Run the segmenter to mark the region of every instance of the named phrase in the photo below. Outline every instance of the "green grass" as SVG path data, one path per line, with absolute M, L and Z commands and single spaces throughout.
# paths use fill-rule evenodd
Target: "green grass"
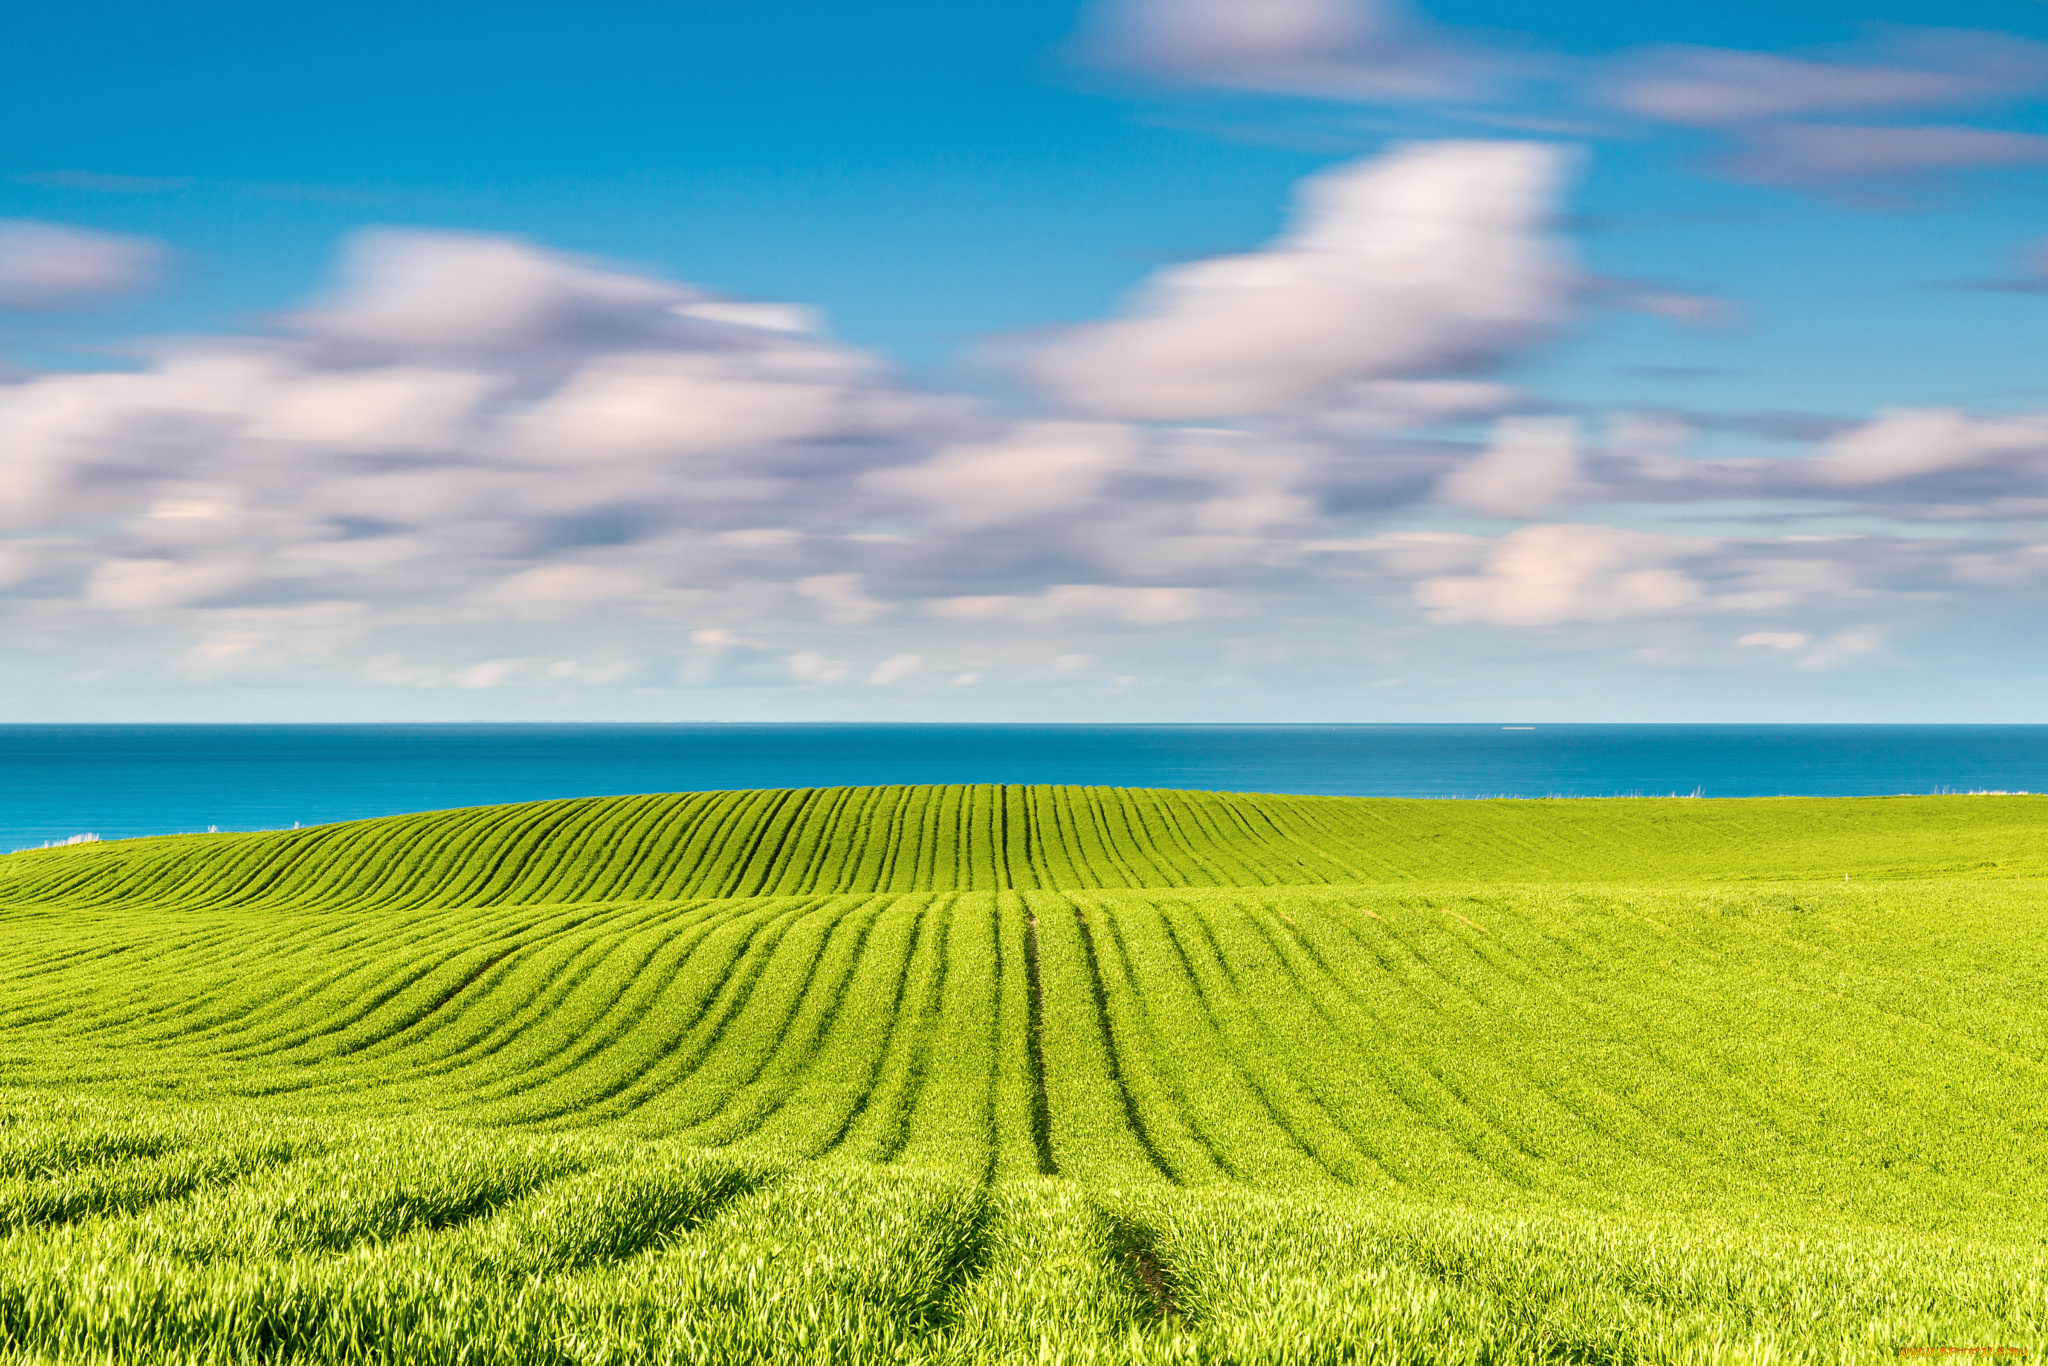
M 264 833 L 107 842 L 0 857 L 0 1360 L 86 1362 L 1851 1362 L 1937 1347 L 2048 1348 L 2048 798 L 1419 802 L 982 786 L 695 794 L 535 803 Z

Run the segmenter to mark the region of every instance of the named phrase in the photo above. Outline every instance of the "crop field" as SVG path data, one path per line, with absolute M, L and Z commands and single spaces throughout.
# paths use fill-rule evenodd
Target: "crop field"
M 1043 787 L 951 787 L 683 794 L 520 804 L 282 831 L 105 842 L 0 856 L 0 1361 L 126 1363 L 1863 1362 L 1922 1352 L 2048 1349 L 2048 797 L 1430 802 Z

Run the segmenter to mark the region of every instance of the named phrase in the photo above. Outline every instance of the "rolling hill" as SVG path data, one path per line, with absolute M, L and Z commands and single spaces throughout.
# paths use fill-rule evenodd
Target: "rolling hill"
M 475 808 L 287 831 L 99 843 L 0 857 L 0 1347 L 22 1360 L 759 1361 L 1852 1360 L 1949 1345 L 2040 1349 L 2048 1319 L 2048 797 L 1420 802 L 1044 787 L 971 787 L 674 794 Z

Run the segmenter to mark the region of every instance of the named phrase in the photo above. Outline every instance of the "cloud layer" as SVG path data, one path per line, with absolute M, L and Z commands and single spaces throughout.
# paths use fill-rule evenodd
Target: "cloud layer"
M 1926 603 L 2022 604 L 2048 576 L 2048 415 L 1917 408 L 1824 422 L 1659 413 L 1556 413 L 1493 371 L 1571 327 L 1602 291 L 1577 273 L 1558 229 L 1572 154 L 1548 143 L 1455 141 L 1402 146 L 1305 181 L 1289 229 L 1266 249 L 1159 271 L 1123 315 L 1042 335 L 1028 362 L 1047 404 L 1020 414 L 904 384 L 879 358 L 832 339 L 802 305 L 731 298 L 659 275 L 498 236 L 379 229 L 346 241 L 330 288 L 265 331 L 149 344 L 129 372 L 42 373 L 0 385 L 0 613 L 17 653 L 73 662 L 111 640 L 188 680 L 426 690 L 699 689 L 951 694 L 1008 679 L 1115 692 L 1165 674 L 1236 679 L 1347 669 L 1406 640 L 1544 641 L 1724 669 L 1846 670 L 1899 658 L 1902 621 Z M 15 258 L 39 308 L 137 286 L 164 258 L 159 248 L 39 225 Z M 1702 430 L 1745 421 L 1787 440 L 1787 455 L 1710 458 L 1693 449 Z M 1852 81 L 1827 109 L 1877 97 Z
M 1711 165 L 1733 178 L 1833 193 L 1892 192 L 1937 173 L 2048 161 L 2048 139 L 2034 133 L 1951 121 L 1954 116 L 1995 117 L 2048 96 L 2048 45 L 2004 33 L 1897 26 L 1876 26 L 1859 41 L 1826 50 L 1790 53 L 1665 44 L 1571 57 L 1481 35 L 1457 33 L 1392 0 L 1102 0 L 1086 18 L 1074 50 L 1086 62 L 1178 85 L 1434 113 L 1480 127 L 1570 128 L 1582 135 L 1637 133 L 1660 126 L 1706 134 L 1723 146 Z
M 1075 328 L 1051 339 L 1032 359 L 1031 374 L 1050 394 L 1079 408 L 1115 417 L 1168 420 L 1257 414 L 1337 399 L 1346 385 L 1393 379 L 1470 373 L 1530 342 L 1563 316 L 1575 279 L 1564 249 L 1547 231 L 1567 161 L 1559 149 L 1537 143 L 1495 143 L 1417 145 L 1325 173 L 1302 184 L 1289 231 L 1263 251 L 1170 268 L 1146 283 L 1126 318 Z

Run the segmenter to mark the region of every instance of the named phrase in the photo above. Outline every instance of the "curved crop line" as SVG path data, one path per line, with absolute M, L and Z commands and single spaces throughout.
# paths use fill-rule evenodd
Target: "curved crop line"
M 1099 788 L 1081 789 L 1078 797 L 1074 789 L 1057 788 L 1055 800 L 1062 821 L 1072 832 L 1072 843 L 1078 863 L 1087 870 L 1089 883 L 1107 887 L 1129 887 L 1140 885 L 1138 875 L 1117 857 L 1102 819 L 1099 802 L 1093 799 Z M 1074 808 L 1077 801 L 1083 804 L 1085 817 L 1076 813 Z
M 1221 1007 L 1217 987 L 1228 993 L 1241 1015 L 1249 1013 L 1241 989 L 1219 944 L 1199 914 L 1195 917 L 1204 948 L 1203 964 L 1214 968 L 1222 982 L 1211 985 L 1206 972 L 1198 968 L 1174 920 L 1149 901 L 1142 903 L 1153 915 L 1177 959 L 1186 982 L 1214 1038 L 1227 1046 L 1217 1051 L 1289 1143 L 1334 1179 L 1349 1183 L 1349 1179 L 1305 1134 L 1274 1093 L 1279 1088 L 1246 1059 L 1263 1064 L 1280 1083 L 1291 1083 L 1306 1099 L 1311 1109 L 1337 1134 L 1345 1134 L 1314 1086 L 1286 1068 L 1269 1030 L 1247 1029 L 1232 1021 L 1232 1012 Z
M 562 1088 L 567 1079 L 602 1053 L 604 1047 L 639 1022 L 687 967 L 697 944 L 710 935 L 692 939 L 664 938 L 661 929 L 641 925 L 618 946 L 632 954 L 623 968 L 609 955 L 588 972 L 584 980 L 592 983 L 590 995 L 574 1007 L 574 1019 L 566 1022 L 557 1018 L 570 1009 L 571 996 L 565 994 L 549 1012 L 554 1040 L 545 1055 L 526 1063 L 518 1075 L 491 1089 L 494 1101 L 502 1106 L 519 1098 L 538 1099 L 534 1093 Z M 574 1098 L 545 1099 L 538 1114 L 530 1104 L 520 1112 L 526 1120 L 551 1119 L 584 1102 Z M 630 1084 L 630 1077 L 611 1090 L 601 1086 L 591 1105 Z M 664 963 L 652 978 L 641 980 L 650 963 Z
M 207 1041 L 231 1046 L 235 1056 L 248 1057 L 267 1051 L 280 1051 L 279 1038 L 305 1040 L 309 1026 L 319 1022 L 305 1018 L 308 1009 L 320 1009 L 320 1000 L 342 983 L 375 963 L 339 962 L 328 972 L 310 975 L 303 990 L 272 994 L 267 983 L 250 986 L 248 994 L 257 998 L 257 1005 L 230 1025 L 214 1028 L 186 1040 L 192 1044 Z M 502 916 L 476 917 L 496 933 L 485 944 L 501 944 L 539 932 L 549 917 L 538 913 L 508 924 Z M 466 929 L 471 922 L 458 922 L 454 928 L 442 920 L 422 939 L 437 944 L 455 936 L 450 929 Z M 325 950 L 310 945 L 307 955 L 335 959 L 354 945 L 345 944 Z M 382 957 L 386 959 L 411 949 L 385 946 Z M 321 938 L 332 938 L 346 930 L 335 930 Z
M 680 816 L 663 826 L 663 832 L 680 827 L 672 843 L 661 846 L 670 852 L 668 872 L 657 886 L 633 885 L 633 890 L 659 894 L 665 897 L 716 897 L 714 883 L 726 865 L 725 850 L 743 826 L 743 817 L 751 810 L 758 794 L 747 792 L 712 793 L 702 814 L 691 820 Z
M 765 805 L 765 811 L 754 821 L 739 857 L 726 862 L 718 889 L 718 896 L 729 897 L 759 895 L 759 883 L 748 886 L 746 879 L 755 862 L 757 853 L 791 802 L 801 803 L 809 797 L 809 789 L 801 790 L 786 790 L 761 794 L 755 805 Z
M 503 1099 L 549 1091 L 556 1093 L 525 1113 L 532 1119 L 554 1119 L 568 1111 L 597 1105 L 631 1085 L 637 1074 L 628 1072 L 614 1077 L 618 1060 L 609 1050 L 640 1027 L 657 1008 L 666 990 L 687 965 L 689 955 L 652 932 L 636 936 L 636 957 L 622 965 L 607 964 L 609 981 L 580 1011 L 586 1023 L 564 1039 L 564 1046 L 522 1078 L 519 1086 L 500 1092 Z
M 1124 1079 L 1121 1056 L 1099 957 L 1082 905 L 1069 899 L 1068 904 L 1075 918 L 1083 947 L 1084 960 L 1090 973 L 1099 1030 L 1104 1043 L 1109 1075 L 1113 1086 L 1121 1099 L 1126 1121 L 1148 1159 L 1159 1172 L 1172 1180 L 1178 1179 L 1158 1153 L 1140 1116 L 1135 1099 Z
M 1522 1144 L 1519 1136 L 1459 1099 L 1426 1064 L 1410 1061 L 1419 1074 L 1436 1082 L 1450 1109 L 1430 1106 L 1398 1069 L 1387 1064 L 1389 1049 L 1360 1046 L 1352 1042 L 1356 1025 L 1363 1024 L 1387 1039 L 1388 1031 L 1376 1012 L 1337 977 L 1314 946 L 1285 928 L 1275 928 L 1264 917 L 1246 917 L 1267 941 L 1301 993 L 1357 1066 L 1373 1073 L 1382 1090 L 1408 1110 L 1423 1127 L 1448 1135 L 1479 1168 L 1505 1176 L 1512 1184 L 1529 1189 L 1533 1183 L 1521 1168 L 1506 1168 L 1480 1150 L 1457 1117 L 1477 1127 L 1526 1160 L 1540 1165 L 1545 1160 Z M 1353 1139 L 1396 1183 L 1409 1184 L 1392 1154 L 1373 1142 L 1355 1126 L 1345 1126 Z M 1345 999 L 1357 1017 L 1348 1025 L 1331 1012 L 1323 997 L 1332 990 Z
M 1659 1158 L 1642 1155 L 1613 1125 L 1587 1112 L 1585 1106 L 1525 1076 L 1529 1092 L 1540 1096 L 1559 1113 L 1569 1116 L 1577 1125 L 1631 1156 L 1676 1171 Z M 1385 938 L 1405 951 L 1406 961 L 1419 967 L 1441 985 L 1450 986 L 1434 963 L 1388 926 Z M 1466 1086 L 1433 1065 L 1429 1070 L 1436 1079 L 1463 1106 L 1475 1112 L 1484 1112 Z M 1387 976 L 1409 995 L 1432 1010 L 1442 1012 L 1444 1007 L 1419 991 L 1407 975 L 1389 972 Z M 1549 1165 L 1551 1160 L 1529 1147 L 1518 1131 L 1503 1125 L 1501 1131 L 1515 1135 L 1515 1147 Z M 1343 932 L 1358 940 L 1357 931 L 1345 917 L 1332 917 Z M 1484 1000 L 1468 993 L 1460 986 L 1453 986 L 1453 994 L 1465 996 L 1486 1013 Z M 1604 1088 L 1591 1088 L 1605 1094 Z
M 453 1001 L 460 988 L 404 1032 L 390 1036 L 364 1052 L 365 1058 L 403 1051 L 408 1055 L 410 1078 L 442 1073 L 455 1066 L 450 1060 L 468 1054 L 477 1044 L 479 1031 L 472 1029 L 467 1036 L 456 1033 L 461 1027 L 460 1011 L 455 1017 L 440 1015 Z M 611 915 L 595 914 L 577 921 L 574 926 L 543 936 L 523 937 L 500 953 L 490 966 L 507 965 L 508 972 L 515 956 L 539 945 L 562 940 L 573 931 L 582 934 L 591 945 L 611 944 L 603 960 L 625 944 L 653 934 L 665 933 L 673 916 L 650 917 L 643 907 L 619 908 Z M 488 997 L 472 997 L 472 1004 L 501 1018 L 509 1010 L 518 1010 L 543 988 L 538 984 L 525 999 L 493 992 Z M 481 1033 L 486 1037 L 503 1026 L 486 1018 Z M 601 959 L 593 958 L 584 969 L 584 977 L 598 970 Z M 424 1025 L 430 1031 L 422 1037 L 407 1037 Z M 564 1000 L 571 993 L 565 990 L 556 1000 Z
M 842 1024 L 847 988 L 859 975 L 869 938 L 883 913 L 894 903 L 886 896 L 872 895 L 856 900 L 852 908 L 827 908 L 833 917 L 801 989 L 795 993 L 775 1048 L 763 1054 L 744 1079 L 726 1085 L 723 1097 L 714 1101 L 711 1110 L 692 1120 L 688 1133 L 695 1137 L 715 1125 L 714 1145 L 760 1136 L 771 1128 L 788 1129 L 792 1113 L 804 1099 L 821 1061 L 829 1061 L 835 1053 L 830 1040 Z M 779 1074 L 772 1082 L 761 1083 L 762 1076 L 772 1068 Z M 821 981 L 818 974 L 830 962 L 829 976 Z M 733 1116 L 744 1107 L 749 1113 L 743 1121 Z M 748 1088 L 757 1088 L 756 1095 L 746 1095 Z
M 392 979 L 419 967 L 423 950 L 430 954 L 433 947 L 445 942 L 445 936 L 428 935 L 397 948 L 385 946 L 380 956 L 337 979 L 333 988 L 312 999 L 293 1017 L 278 1018 L 263 1033 L 246 1032 L 229 1053 L 240 1058 L 272 1057 L 319 1043 L 358 1025 L 384 1001 L 406 989 L 404 984 L 387 989 Z M 349 988 L 347 984 L 355 979 L 378 988 L 372 995 L 364 996 L 365 986 Z M 428 973 L 439 965 L 429 961 Z M 323 999 L 338 994 L 340 1001 Z M 323 1051 L 319 1058 L 332 1056 Z
M 1697 1049 L 1669 1056 L 1656 1042 L 1626 1042 L 1631 1051 L 1667 1073 L 1704 1085 L 1725 1096 L 1730 1107 L 1756 1120 L 1793 1148 L 1805 1142 L 1795 1121 L 1757 1092 L 1750 1080 Z M 1711 1000 L 1654 964 L 1644 964 L 1643 970 L 1665 982 L 1664 999 L 1680 998 L 1697 1017 L 1725 1029 L 1720 1001 Z M 1605 1029 L 1616 1010 L 1600 997 L 1574 992 L 1560 984 L 1550 984 L 1584 1018 Z M 1641 1126 L 1687 1148 L 1666 1126 L 1631 1098 L 1588 1083 L 1590 1089 L 1636 1115 Z M 1551 937 L 1561 931 L 1537 932 L 1569 953 L 1584 954 L 1585 950 L 1569 941 Z M 1979 1111 L 1988 1118 L 1998 1118 L 1998 1111 Z
M 903 842 L 904 823 L 911 789 L 900 787 L 870 788 L 863 810 L 864 829 L 872 830 L 879 817 L 884 833 L 879 842 L 871 839 L 863 842 L 861 862 L 848 879 L 847 892 L 895 892 L 895 868 L 898 852 Z
M 1138 1083 L 1130 1088 L 1141 1114 L 1150 1116 L 1155 1136 L 1154 1145 L 1180 1185 L 1194 1184 L 1218 1173 L 1233 1181 L 1251 1180 L 1241 1133 L 1221 1131 L 1217 1121 L 1235 1118 L 1235 1105 L 1217 1102 L 1212 1082 L 1213 1038 L 1205 1038 L 1195 1022 L 1185 1018 L 1185 982 L 1169 968 L 1146 960 L 1124 933 L 1118 906 L 1098 906 L 1104 936 L 1097 944 L 1107 1006 L 1129 1027 L 1124 1030 Z
M 830 898 L 807 898 L 753 906 L 747 914 L 759 923 L 736 918 L 727 924 L 745 926 L 746 934 L 728 946 L 709 948 L 710 935 L 692 951 L 687 967 L 717 973 L 716 980 L 698 996 L 696 1008 L 671 1033 L 672 1041 L 658 1058 L 603 1101 L 608 1108 L 601 1111 L 595 1101 L 587 1108 L 592 1117 L 637 1108 L 677 1078 L 690 1076 L 716 1051 L 730 1025 L 743 1011 L 787 931 L 794 924 L 828 904 Z M 699 964 L 698 953 L 707 951 L 713 956 Z
M 1030 1007 L 1028 1011 L 1030 1079 L 1033 1091 L 1031 1109 L 1031 1132 L 1040 1174 L 1054 1176 L 1060 1175 L 1052 1144 L 1052 1130 L 1044 1051 L 1043 989 L 1041 983 L 1037 923 L 1035 914 L 1027 916 L 1026 962 Z M 999 962 L 999 972 L 1008 966 Z
M 565 828 L 559 824 L 543 835 L 540 847 L 499 899 L 508 903 L 529 900 L 578 901 L 600 899 L 606 892 L 592 885 L 592 862 L 601 862 L 604 854 L 629 839 L 636 843 L 643 830 L 674 804 L 654 796 L 605 798 L 582 811 L 571 813 L 576 819 Z M 530 896 L 529 887 L 540 894 Z M 590 850 L 599 851 L 595 860 Z
M 1241 1090 L 1249 1091 L 1240 1068 L 1209 1041 L 1194 1035 L 1189 1021 L 1164 1019 L 1177 987 L 1192 987 L 1184 960 L 1177 976 L 1170 966 L 1147 975 L 1119 923 L 1122 917 L 1099 905 L 1104 936 L 1128 996 L 1134 1058 L 1143 1066 L 1168 1113 L 1154 1117 L 1184 1131 L 1214 1166 L 1235 1181 L 1249 1179 L 1245 1163 L 1233 1136 L 1216 1133 L 1214 1108 L 1192 1099 L 1190 1082 L 1197 1070 L 1207 1074 L 1213 1068 L 1237 1076 Z M 1107 988 L 1108 975 L 1101 971 L 1102 960 L 1110 956 L 1097 950 L 1095 965 Z M 1187 1185 L 1191 1173 L 1175 1168 L 1175 1180 Z M 1105 990 L 1104 1005 L 1113 1007 L 1118 995 Z M 1216 1035 L 1215 1020 L 1204 1015 L 1210 1036 Z M 1121 899 L 1119 908 L 1133 904 L 1133 899 Z M 1161 1158 L 1173 1167 L 1172 1159 L 1162 1150 Z
M 894 985 L 891 1003 L 881 1016 L 885 1022 L 878 1044 L 864 1061 L 861 1083 L 854 1091 L 853 1102 L 842 1117 L 837 1131 L 817 1150 L 820 1156 L 833 1153 L 850 1142 L 854 1129 L 861 1124 L 875 1095 L 877 1084 L 895 1049 L 898 1036 L 903 1026 L 902 1004 L 911 966 L 915 963 L 926 933 L 926 917 L 921 906 L 912 921 L 900 968 L 892 973 Z
M 523 1039 L 527 1030 L 546 1021 L 632 937 L 648 928 L 643 924 L 609 924 L 574 936 L 568 931 L 524 944 L 504 961 L 492 994 L 477 1004 L 483 1017 L 470 1026 L 467 1035 L 456 1034 L 454 1028 L 443 1029 L 447 1046 L 426 1055 L 408 1057 L 408 1083 L 420 1083 L 484 1067 L 501 1074 L 507 1063 L 498 1056 Z M 555 1056 L 554 1050 L 524 1054 L 527 1065 L 540 1065 Z M 472 1099 L 497 1079 L 487 1076 L 471 1084 L 467 1096 Z
M 1187 928 L 1158 905 L 1150 906 L 1175 950 L 1218 1037 L 1230 1043 L 1229 1056 L 1261 1102 L 1292 1141 L 1337 1180 L 1355 1184 L 1349 1172 L 1362 1162 L 1390 1175 L 1377 1157 L 1363 1148 L 1315 1079 L 1288 1065 L 1293 1054 L 1261 1009 L 1261 993 L 1246 990 L 1204 904 L 1190 904 Z M 1312 1111 L 1349 1151 L 1348 1156 L 1330 1157 L 1298 1127 L 1274 1092 L 1290 1088 L 1298 1090 Z M 1198 967 L 1184 935 L 1198 939 L 1202 966 Z M 1219 1007 L 1219 994 L 1228 994 L 1232 1010 Z M 1263 1065 L 1257 1069 L 1239 1060 L 1247 1058 Z M 1340 1037 L 1334 1041 L 1340 1048 L 1347 1042 Z M 1301 984 L 1290 976 L 1298 991 Z
M 461 950 L 440 960 L 428 960 L 422 970 L 422 951 L 430 955 L 447 942 L 444 925 L 430 924 L 424 933 L 392 945 L 390 935 L 375 945 L 377 957 L 358 961 L 354 967 L 333 979 L 334 985 L 321 993 L 322 997 L 356 978 L 364 983 L 350 991 L 346 1000 L 333 1007 L 318 1007 L 319 996 L 304 998 L 306 1006 L 324 1009 L 326 1013 L 310 1019 L 302 1009 L 296 1018 L 276 1019 L 265 1028 L 237 1031 L 234 1048 L 222 1050 L 225 1056 L 245 1058 L 285 1051 L 317 1038 L 347 1030 L 442 963 L 468 950 Z M 511 926 L 498 942 L 529 929 L 535 921 L 529 920 L 525 924 Z
M 853 788 L 828 789 L 829 797 L 824 803 L 814 803 L 807 814 L 806 836 L 801 845 L 805 856 L 802 863 L 791 875 L 798 886 L 813 886 L 839 894 L 846 892 L 848 880 L 845 864 L 849 844 L 855 842 L 840 838 L 849 808 L 859 811 L 865 802 L 865 791 Z
M 845 971 L 823 993 L 835 1002 L 856 965 L 881 903 L 857 902 L 851 910 L 835 905 L 836 897 L 820 900 L 776 945 L 778 953 L 793 940 L 802 968 L 795 982 L 786 982 L 787 973 L 775 973 L 783 1001 L 767 1000 L 761 1009 L 773 1015 L 764 1024 L 751 1022 L 741 1031 L 762 1041 L 750 1058 L 741 1055 L 742 1074 L 717 1076 L 718 1092 L 708 1098 L 709 1108 L 696 1108 L 685 1132 L 697 1139 L 714 1126 L 720 1136 L 710 1141 L 717 1147 L 759 1130 L 801 1083 L 802 1065 L 816 1053 L 819 1039 L 835 1012 L 827 1007 L 810 1030 L 797 1031 L 794 1023 L 815 1005 L 819 972 L 829 959 L 836 959 L 834 943 L 851 936 Z M 722 1059 L 717 1048 L 707 1049 L 692 1071 L 709 1070 L 733 1055 L 730 1048 Z M 786 1060 L 786 1073 L 780 1082 L 762 1082 L 763 1075 L 780 1060 Z M 803 924 L 802 934 L 816 935 L 816 949 L 805 953 L 797 924 Z M 744 1118 L 733 1117 L 743 1106 L 749 1110 Z M 732 1024 L 738 1028 L 742 1017 L 735 1015 Z M 751 1010 L 759 994 L 746 1003 Z
M 960 893 L 945 896 L 927 906 L 919 919 L 919 940 L 913 946 L 904 976 L 906 982 L 924 950 L 923 942 L 926 925 L 935 925 L 935 936 L 916 1009 L 908 1014 L 913 1033 L 906 1061 L 906 1076 L 899 1093 L 894 1121 L 878 1150 L 879 1161 L 895 1161 L 909 1140 L 909 1125 L 916 1111 L 928 1070 L 933 1037 L 940 1021 L 943 1003 L 942 986 L 948 963 L 948 950 Z

